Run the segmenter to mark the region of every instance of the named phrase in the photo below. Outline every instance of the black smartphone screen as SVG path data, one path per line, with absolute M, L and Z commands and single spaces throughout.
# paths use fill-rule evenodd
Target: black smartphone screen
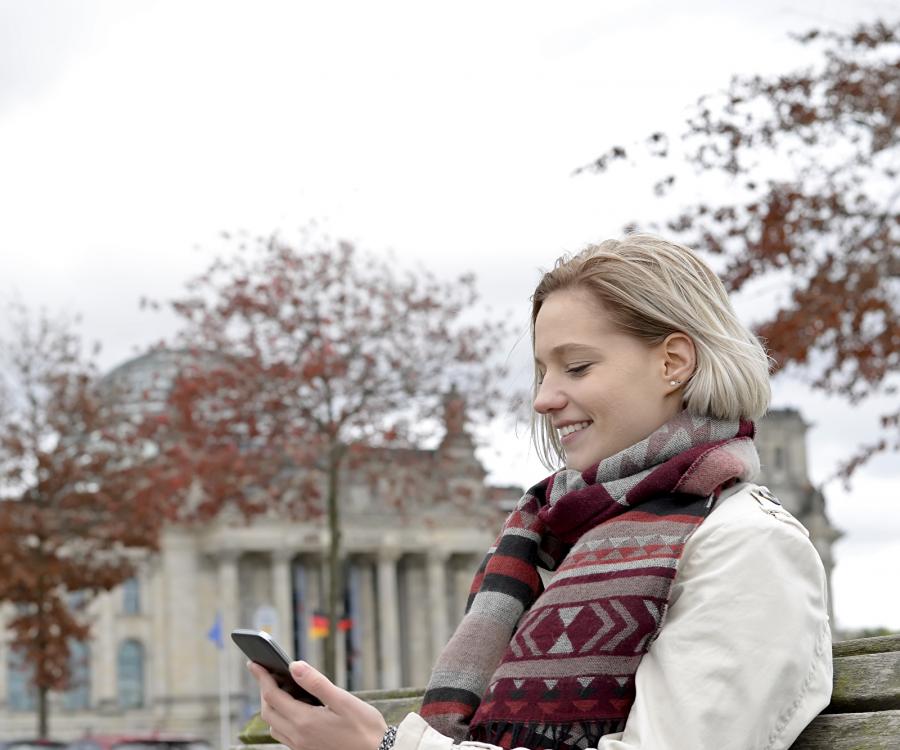
M 267 633 L 244 629 L 236 629 L 231 632 L 232 640 L 250 660 L 264 667 L 273 677 L 279 687 L 296 699 L 311 705 L 318 706 L 323 705 L 320 700 L 298 685 L 294 680 L 289 671 L 290 659 L 277 643 Z

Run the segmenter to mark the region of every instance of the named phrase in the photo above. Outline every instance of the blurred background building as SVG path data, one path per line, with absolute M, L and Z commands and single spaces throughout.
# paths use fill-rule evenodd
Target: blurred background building
M 258 708 L 256 687 L 227 634 L 235 626 L 266 630 L 296 656 L 321 666 L 329 536 L 321 520 L 288 523 L 272 514 L 249 521 L 225 515 L 199 530 L 171 528 L 163 536 L 160 553 L 141 558 L 138 575 L 116 590 L 97 598 L 91 605 L 95 623 L 92 641 L 74 648 L 76 681 L 67 693 L 52 694 L 51 735 L 66 739 L 84 734 L 147 730 L 190 732 L 211 739 L 218 735 L 220 684 L 226 685 L 234 730 Z M 372 451 L 370 471 L 359 467 L 343 479 L 344 618 L 338 645 L 337 682 L 353 690 L 425 685 L 435 658 L 463 614 L 472 576 L 505 517 L 521 494 L 523 488 L 490 486 L 465 426 L 464 404 L 451 393 L 445 400 L 444 438 L 434 450 Z M 833 564 L 831 550 L 839 534 L 828 521 L 823 495 L 808 480 L 805 441 L 807 425 L 796 410 L 773 410 L 759 425 L 757 441 L 763 466 L 762 479 L 808 530 L 830 576 Z M 8 736 L 33 732 L 35 697 L 28 689 L 22 666 L 2 638 L 0 647 L 0 725 Z M 157 401 L 153 394 L 177 369 L 171 352 L 160 352 L 127 362 L 107 376 L 143 395 L 134 407 L 152 408 Z M 386 480 L 384 466 L 400 466 L 408 481 Z M 398 503 L 397 486 L 406 496 Z

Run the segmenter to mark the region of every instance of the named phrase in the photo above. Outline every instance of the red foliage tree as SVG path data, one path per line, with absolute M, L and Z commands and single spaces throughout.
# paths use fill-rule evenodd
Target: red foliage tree
M 328 605 L 330 627 L 325 646 L 325 671 L 334 676 L 340 578 L 340 477 L 366 457 L 391 455 L 397 461 L 404 452 L 381 449 L 419 445 L 439 429 L 443 395 L 453 385 L 466 399 L 471 414 L 491 419 L 502 402 L 503 352 L 509 337 L 504 322 L 469 320 L 476 295 L 471 275 L 443 283 L 424 271 L 405 271 L 379 259 L 361 255 L 348 243 L 308 238 L 298 247 L 274 237 L 242 242 L 241 249 L 227 260 L 218 260 L 189 286 L 189 295 L 172 304 L 185 326 L 172 347 L 191 353 L 197 363 L 181 369 L 169 396 L 169 439 L 156 441 L 173 460 L 167 462 L 172 471 L 193 478 L 200 499 L 188 509 L 208 516 L 235 502 L 246 515 L 264 511 L 297 516 L 326 514 L 330 532 Z M 397 466 L 383 466 L 383 475 L 395 479 Z
M 638 149 L 638 158 L 656 159 L 664 168 L 653 184 L 656 195 L 683 204 L 664 225 L 698 249 L 723 258 L 723 281 L 734 291 L 765 276 L 787 283 L 787 301 L 773 308 L 757 328 L 779 366 L 810 373 L 812 386 L 856 403 L 873 396 L 896 393 L 900 348 L 900 215 L 897 182 L 900 166 L 900 22 L 863 24 L 846 33 L 811 31 L 796 38 L 800 44 L 819 47 L 819 62 L 778 76 L 735 76 L 723 94 L 702 98 L 688 120 L 680 141 L 655 132 Z M 881 429 L 838 469 L 845 478 L 876 452 L 900 448 L 900 411 L 894 410 L 881 417 Z M 615 147 L 578 171 L 607 172 L 617 162 L 634 160 L 633 148 Z M 693 173 L 699 183 L 693 187 L 708 198 L 685 204 L 687 190 L 680 189 Z M 678 163 L 690 167 L 676 173 Z
M 132 549 L 155 546 L 158 514 L 144 504 L 133 502 L 132 488 L 142 486 L 135 473 L 134 443 L 123 439 L 97 389 L 96 371 L 89 358 L 84 356 L 71 324 L 42 315 L 32 322 L 23 308 L 13 308 L 10 320 L 15 332 L 2 346 L 3 367 L 0 371 L 0 601 L 15 604 L 15 613 L 7 626 L 13 635 L 12 648 L 20 654 L 38 694 L 38 733 L 45 738 L 48 724 L 47 691 L 67 688 L 70 678 L 70 644 L 88 638 L 89 626 L 85 608 L 95 594 L 112 589 L 133 574 Z M 72 594 L 77 592 L 79 604 L 74 606 Z

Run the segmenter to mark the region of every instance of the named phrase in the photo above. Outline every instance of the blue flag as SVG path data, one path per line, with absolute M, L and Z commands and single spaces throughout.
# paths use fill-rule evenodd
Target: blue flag
M 207 634 L 207 638 L 213 642 L 218 649 L 223 649 L 223 626 L 221 612 L 217 611 L 214 623 Z

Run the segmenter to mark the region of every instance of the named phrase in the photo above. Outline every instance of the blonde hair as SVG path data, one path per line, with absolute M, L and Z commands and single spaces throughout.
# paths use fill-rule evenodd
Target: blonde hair
M 553 269 L 544 274 L 532 297 L 531 334 L 534 347 L 534 323 L 547 296 L 559 290 L 576 289 L 587 291 L 601 305 L 619 330 L 652 345 L 658 344 L 675 331 L 690 336 L 696 349 L 696 369 L 684 388 L 684 406 L 691 414 L 723 419 L 758 418 L 766 412 L 770 400 L 769 359 L 760 341 L 736 316 L 723 285 L 715 273 L 688 248 L 649 234 L 630 234 L 622 240 L 609 240 L 587 247 L 576 255 L 559 257 Z M 532 413 L 532 437 L 539 459 L 552 470 L 563 460 L 562 446 L 548 416 Z M 538 395 L 539 375 L 535 366 L 534 397 Z

